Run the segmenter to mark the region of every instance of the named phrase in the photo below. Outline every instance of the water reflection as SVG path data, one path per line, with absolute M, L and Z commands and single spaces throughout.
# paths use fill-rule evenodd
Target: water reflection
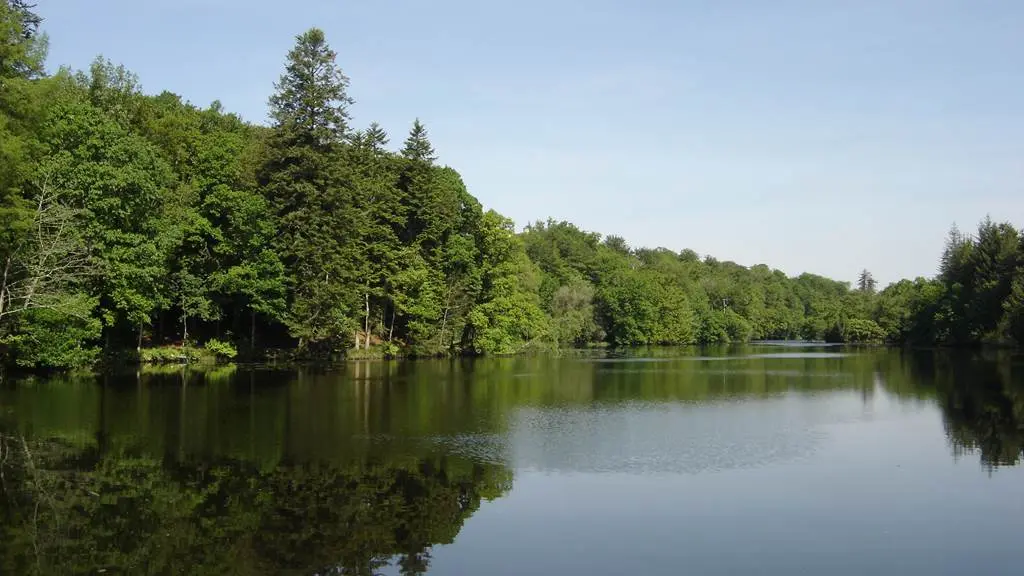
M 88 378 L 61 377 L 4 383 L 0 390 L 0 464 L 3 492 L 0 502 L 0 573 L 234 573 L 423 573 L 430 567 L 432 547 L 453 542 L 466 520 L 484 503 L 512 491 L 514 470 L 627 475 L 690 474 L 786 465 L 815 458 L 831 425 L 898 416 L 904 409 L 940 409 L 953 458 L 976 455 L 985 468 L 1018 465 L 1024 452 L 1024 390 L 1018 357 L 1008 354 L 909 353 L 808 347 L 775 354 L 779 347 L 715 349 L 680 358 L 679 351 L 651 350 L 569 356 L 399 363 L 353 363 L 333 369 L 282 370 L 225 368 L 208 372 L 175 368 Z
M 140 455 L 121 453 L 100 456 L 65 445 L 26 444 L 27 452 L 8 436 L 3 517 L 2 569 L 4 574 L 116 572 L 130 574 L 254 574 L 321 573 L 370 574 L 392 562 L 408 575 L 427 571 L 431 546 L 452 542 L 466 518 L 479 507 L 482 499 L 494 499 L 509 490 L 511 477 L 503 468 L 444 458 L 411 458 L 405 461 L 352 463 L 343 467 L 318 464 L 282 464 L 266 471 L 242 462 L 183 462 L 170 464 Z
M 978 454 L 983 465 L 992 468 L 1018 465 L 1024 455 L 1024 374 L 1020 358 L 1006 351 L 1000 352 L 961 354 L 920 353 L 912 355 L 915 383 L 933 390 L 944 415 L 945 428 L 956 455 Z

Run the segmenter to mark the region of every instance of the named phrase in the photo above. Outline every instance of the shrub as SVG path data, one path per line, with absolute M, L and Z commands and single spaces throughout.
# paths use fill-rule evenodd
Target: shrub
M 183 347 L 163 346 L 165 347 L 149 348 L 142 349 L 139 355 L 139 362 L 146 364 L 177 363 L 189 363 L 199 360 L 199 355 L 196 350 Z
M 10 362 L 9 355 L 20 366 L 28 368 L 53 368 L 64 369 L 86 366 L 95 362 L 99 354 L 99 349 L 95 344 L 101 333 L 101 322 L 91 315 L 96 300 L 82 295 L 75 295 L 64 298 L 59 307 L 31 309 L 18 317 L 14 334 L 0 334 L 0 361 Z
M 205 350 L 213 354 L 218 359 L 234 359 L 238 353 L 236 348 L 231 343 L 222 341 L 216 339 L 212 339 L 208 341 L 204 345 Z

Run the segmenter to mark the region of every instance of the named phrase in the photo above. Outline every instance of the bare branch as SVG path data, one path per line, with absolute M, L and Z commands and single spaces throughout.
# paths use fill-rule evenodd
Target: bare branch
M 78 210 L 60 202 L 60 194 L 45 180 L 36 183 L 35 207 L 29 232 L 7 253 L 0 279 L 0 320 L 33 309 L 61 309 L 63 301 L 73 287 L 91 273 L 89 252 L 76 226 L 79 214 Z

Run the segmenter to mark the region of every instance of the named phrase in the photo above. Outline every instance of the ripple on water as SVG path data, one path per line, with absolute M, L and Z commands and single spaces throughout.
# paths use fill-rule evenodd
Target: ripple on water
M 836 352 L 780 352 L 776 353 L 763 353 L 723 356 L 689 356 L 677 358 L 681 361 L 711 361 L 732 362 L 755 359 L 818 359 L 841 358 L 852 355 L 848 353 Z
M 776 358 L 783 359 L 808 359 L 831 358 L 843 358 L 851 355 L 847 353 L 833 352 L 787 352 L 785 353 L 762 353 L 736 357 L 739 359 L 772 359 Z
M 513 420 L 509 447 L 514 465 L 518 468 L 565 472 L 649 474 L 710 472 L 733 469 L 763 467 L 774 463 L 801 460 L 813 454 L 826 436 L 825 432 L 802 416 L 807 412 L 800 407 L 809 399 L 776 398 L 755 403 L 731 402 L 708 404 L 619 404 L 611 406 L 525 408 L 518 411 Z
M 428 439 L 434 446 L 440 448 L 446 452 L 452 453 L 479 462 L 498 465 L 506 465 L 508 461 L 508 445 L 506 436 L 498 434 L 459 434 L 455 435 L 437 436 Z

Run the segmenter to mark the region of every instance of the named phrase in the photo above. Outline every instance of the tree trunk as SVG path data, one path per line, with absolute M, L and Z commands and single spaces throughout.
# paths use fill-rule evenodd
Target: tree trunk
M 3 278 L 0 282 L 0 316 L 2 318 L 6 309 L 5 304 L 5 295 L 8 291 L 7 286 L 7 280 L 12 261 L 12 257 L 9 256 L 6 261 L 4 271 Z
M 449 286 L 446 296 L 445 305 L 440 333 L 438 338 L 440 346 L 444 347 L 444 340 L 443 336 L 446 328 L 447 318 L 449 314 L 451 300 L 452 288 Z
M 256 314 L 255 310 L 250 309 L 250 349 L 255 350 L 256 344 L 255 340 L 256 326 Z
M 141 320 L 138 329 L 137 348 L 137 352 L 141 354 L 141 347 L 143 336 L 143 323 Z
M 438 338 L 438 343 L 442 348 L 444 344 L 444 335 L 449 309 L 447 303 L 444 310 L 441 329 Z
M 183 343 L 183 346 L 187 344 L 188 339 L 188 335 L 187 316 L 183 313 L 182 317 L 183 329 L 183 335 L 182 339 Z
M 364 327 L 365 348 L 369 350 L 370 327 L 369 329 L 370 319 L 370 310 L 369 297 L 368 293 L 364 293 L 365 310 Z
M 388 336 L 388 342 L 391 343 L 392 341 L 393 333 L 395 322 L 395 317 L 396 313 L 394 305 L 392 303 L 392 316 Z

